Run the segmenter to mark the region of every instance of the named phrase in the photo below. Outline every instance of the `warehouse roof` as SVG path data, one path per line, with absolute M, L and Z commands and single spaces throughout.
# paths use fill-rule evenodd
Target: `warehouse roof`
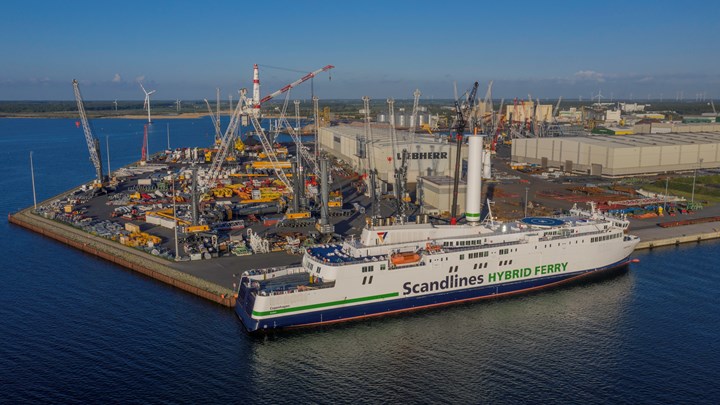
M 439 137 L 422 132 L 415 132 L 415 142 L 411 142 L 410 132 L 405 130 L 401 131 L 397 129 L 396 133 L 398 145 L 413 144 L 429 144 L 448 143 L 445 137 Z M 365 127 L 362 125 L 340 125 L 321 128 L 324 130 L 331 132 L 335 135 L 341 136 L 355 140 L 358 136 L 365 136 Z M 379 147 L 391 146 L 391 134 L 389 125 L 373 124 L 371 128 L 371 135 L 373 140 L 373 144 Z
M 713 144 L 720 143 L 720 133 L 702 132 L 694 132 L 690 133 L 669 133 L 647 134 L 623 135 L 597 135 L 585 137 L 577 137 L 557 138 L 561 140 L 570 140 L 582 143 L 612 148 L 624 148 L 650 146 L 666 146 L 696 144 Z

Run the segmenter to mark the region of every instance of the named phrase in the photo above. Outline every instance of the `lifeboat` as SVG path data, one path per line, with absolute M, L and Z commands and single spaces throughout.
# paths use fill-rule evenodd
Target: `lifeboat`
M 412 252 L 406 252 L 404 253 L 396 253 L 391 256 L 391 262 L 395 265 L 403 265 L 415 263 L 419 262 L 421 257 L 418 253 Z

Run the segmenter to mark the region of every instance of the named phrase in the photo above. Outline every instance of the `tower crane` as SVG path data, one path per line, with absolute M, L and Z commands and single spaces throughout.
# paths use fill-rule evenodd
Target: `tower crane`
M 205 98 L 204 100 L 207 106 L 215 131 L 215 142 L 216 144 L 220 142 L 222 138 L 221 130 L 220 127 L 219 116 L 216 116 L 211 107 L 208 100 Z
M 467 97 L 466 102 L 461 106 L 456 99 L 455 104 L 456 116 L 453 128 L 456 132 L 456 150 L 455 169 L 453 191 L 451 211 L 451 224 L 453 225 L 457 224 L 457 204 L 459 183 L 460 171 L 461 149 L 464 135 L 464 131 L 467 125 L 467 122 L 464 115 L 467 114 L 467 110 L 474 104 L 478 87 L 478 82 L 474 82 L 473 86 Z
M 370 100 L 369 96 L 363 96 L 365 121 L 365 137 L 364 141 L 366 150 L 365 154 L 368 161 L 368 173 L 370 181 L 370 193 L 372 212 L 371 222 L 374 224 L 375 219 L 380 216 L 380 210 L 376 185 L 376 180 L 377 172 L 375 168 L 373 150 L 372 133 L 370 123 Z
M 413 107 L 411 115 L 409 133 L 410 131 L 410 139 L 412 144 L 416 143 L 414 137 L 416 128 L 419 126 L 417 122 L 417 117 L 419 106 L 419 99 L 422 93 L 417 88 L 413 93 L 414 98 L 413 103 Z
M 98 188 L 102 188 L 106 179 L 103 175 L 102 161 L 101 160 L 99 142 L 97 138 L 93 136 L 86 114 L 81 94 L 79 88 L 79 82 L 74 78 L 73 83 L 74 93 L 80 117 L 82 124 L 86 142 L 91 160 L 95 168 L 96 174 L 96 179 L 93 184 Z
M 261 104 L 262 104 L 283 93 L 284 93 L 302 83 L 313 78 L 318 74 L 323 72 L 334 68 L 334 65 L 327 65 L 320 69 L 314 71 L 291 83 L 286 85 L 280 89 L 264 97 L 258 101 L 253 100 L 254 106 L 253 104 L 254 113 L 257 117 L 259 115 L 259 111 Z M 255 97 L 259 97 L 259 87 L 257 89 L 258 95 Z

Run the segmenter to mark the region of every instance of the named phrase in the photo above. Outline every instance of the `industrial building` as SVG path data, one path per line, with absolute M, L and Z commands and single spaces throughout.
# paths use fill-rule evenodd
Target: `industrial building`
M 364 155 L 372 158 L 380 180 L 386 183 L 394 183 L 394 176 L 395 164 L 399 165 L 403 150 L 407 150 L 407 180 L 408 184 L 416 183 L 418 176 L 453 176 L 455 157 L 455 143 L 448 142 L 447 138 L 418 132 L 412 135 L 407 131 L 396 131 L 397 142 L 393 145 L 389 126 L 373 124 L 371 128 L 370 140 L 365 143 L 365 127 L 361 125 L 344 125 L 319 128 L 319 137 L 321 149 L 347 162 L 359 173 L 365 172 L 368 168 L 368 162 Z M 462 153 L 463 158 L 467 157 L 467 148 L 463 148 Z
M 558 168 L 567 172 L 596 175 L 607 177 L 619 177 L 657 174 L 666 172 L 689 171 L 701 168 L 720 168 L 720 133 L 695 132 L 693 133 L 649 134 L 641 135 L 537 138 L 513 139 L 511 155 L 513 163 L 539 164 L 543 167 L 551 167 Z
M 424 176 L 419 178 L 422 186 L 418 188 L 422 194 L 418 199 L 422 201 L 423 213 L 427 213 L 435 215 L 445 214 L 451 212 L 453 193 L 453 177 L 447 176 Z M 465 180 L 459 180 L 458 197 L 457 204 L 459 213 L 464 213 L 466 209 L 466 186 L 467 184 Z

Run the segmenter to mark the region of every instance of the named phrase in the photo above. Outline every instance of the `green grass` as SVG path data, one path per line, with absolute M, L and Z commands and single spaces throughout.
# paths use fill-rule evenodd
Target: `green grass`
M 710 187 L 706 184 L 720 184 L 720 175 L 710 175 L 708 176 L 697 176 L 695 183 L 695 201 L 706 201 L 710 203 L 720 203 L 720 188 Z M 692 185 L 693 181 L 692 177 L 684 177 L 670 180 L 668 184 L 668 194 L 685 197 L 689 202 L 692 197 Z M 665 180 L 660 180 L 655 182 L 642 185 L 643 189 L 653 192 L 663 194 L 665 193 Z

